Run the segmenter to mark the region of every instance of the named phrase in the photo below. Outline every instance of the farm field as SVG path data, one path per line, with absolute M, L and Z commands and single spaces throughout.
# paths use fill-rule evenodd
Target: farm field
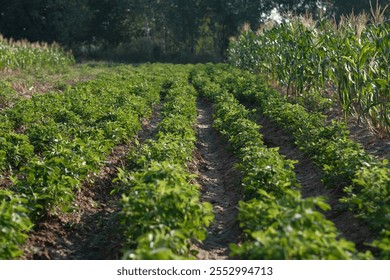
M 309 109 L 302 103 L 282 94 L 271 87 L 264 76 L 226 64 L 175 65 L 171 64 L 112 65 L 91 63 L 75 65 L 73 60 L 55 48 L 40 45 L 37 49 L 49 49 L 58 60 L 52 60 L 39 52 L 25 55 L 29 63 L 2 59 L 0 100 L 0 259 L 322 259 L 390 259 L 390 172 L 386 141 L 380 154 L 370 153 L 364 146 L 351 138 L 347 125 L 341 121 L 330 121 L 321 110 Z M 24 46 L 5 44 L 1 50 L 11 58 Z M 387 128 L 378 126 L 383 134 Z

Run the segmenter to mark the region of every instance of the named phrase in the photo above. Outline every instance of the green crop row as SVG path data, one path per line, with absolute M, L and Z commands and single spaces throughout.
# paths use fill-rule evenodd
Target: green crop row
M 18 41 L 6 40 L 0 34 L 0 70 L 7 69 L 26 69 L 33 68 L 37 70 L 46 67 L 50 67 L 57 68 L 66 67 L 75 63 L 75 61 L 72 55 L 67 53 L 57 45 L 38 44 L 38 43 L 33 44 L 26 41 Z
M 278 148 L 267 148 L 264 144 L 257 124 L 251 120 L 251 112 L 238 102 L 233 95 L 225 90 L 222 85 L 214 82 L 207 75 L 212 75 L 215 70 L 210 68 L 205 71 L 206 75 L 201 72 L 192 72 L 192 80 L 195 86 L 200 92 L 214 103 L 215 113 L 214 127 L 228 139 L 234 153 L 239 159 L 238 168 L 242 174 L 242 185 L 246 191 L 244 201 L 240 201 L 238 218 L 245 233 L 245 240 L 239 245 L 231 245 L 232 255 L 245 259 L 336 259 L 371 258 L 370 253 L 357 254 L 353 243 L 341 238 L 334 224 L 328 220 L 316 209 L 329 210 L 329 206 L 322 197 L 308 198 L 302 198 L 299 190 L 300 186 L 294 172 L 294 161 L 288 160 L 278 153 Z
M 174 77 L 167 81 L 162 92 L 162 99 L 163 105 L 161 111 L 162 120 L 157 127 L 157 134 L 154 139 L 146 141 L 129 153 L 128 158 L 129 171 L 120 170 L 118 179 L 122 188 L 126 190 L 121 201 L 121 217 L 127 242 L 123 258 L 128 259 L 175 259 L 192 258 L 196 253 L 191 250 L 191 245 L 194 240 L 201 241 L 206 238 L 207 227 L 213 218 L 211 204 L 199 202 L 199 187 L 189 182 L 194 177 L 186 170 L 185 165 L 192 157 L 196 139 L 195 132 L 193 127 L 196 120 L 196 92 L 192 86 L 188 84 L 188 70 L 176 67 Z
M 323 180 L 327 187 L 343 189 L 346 195 L 340 201 L 346 204 L 359 218 L 363 219 L 377 231 L 382 231 L 384 242 L 388 244 L 388 236 L 390 217 L 390 167 L 387 160 L 381 160 L 376 157 L 365 152 L 362 146 L 348 138 L 349 133 L 345 125 L 341 122 L 335 122 L 331 125 L 326 125 L 324 116 L 319 113 L 310 113 L 301 105 L 289 103 L 275 91 L 268 88 L 263 80 L 257 76 L 240 70 L 226 69 L 214 76 L 222 88 L 234 94 L 238 99 L 247 103 L 255 104 L 259 111 L 289 132 L 293 137 L 298 147 L 314 160 L 323 170 L 325 174 Z M 389 247 L 385 247 L 380 241 L 375 241 L 374 245 L 381 248 L 382 257 L 386 259 L 389 255 Z
M 12 174 L 13 185 L 2 196 L 2 221 L 9 222 L 0 233 L 1 246 L 0 259 L 14 258 L 19 252 L 16 248 L 25 238 L 25 230 L 41 217 L 46 214 L 68 209 L 72 204 L 75 194 L 90 173 L 97 172 L 114 145 L 129 141 L 141 127 L 141 119 L 150 115 L 152 105 L 158 101 L 161 84 L 152 73 L 161 71 L 147 68 L 142 69 L 116 68 L 117 75 L 113 72 L 103 75 L 96 79 L 70 88 L 61 94 L 55 93 L 35 96 L 28 100 L 22 100 L 12 107 L 1 111 L 0 142 L 0 166 L 3 171 Z M 8 241 L 3 243 L 3 239 Z
M 29 211 L 26 206 L 27 202 L 25 199 L 11 191 L 0 189 L 0 229 L 1 227 L 0 236 L 0 260 L 17 258 L 21 254 L 20 247 L 25 241 L 27 237 L 26 233 L 31 229 L 33 225 L 29 217 Z
M 257 32 L 245 31 L 236 40 L 231 43 L 229 50 L 229 59 L 232 64 L 241 68 L 266 74 L 287 88 L 287 94 L 291 93 L 297 96 L 306 95 L 311 89 L 324 92 L 324 97 L 335 99 L 339 102 L 340 107 L 344 110 L 345 116 L 354 115 L 358 118 L 358 122 L 366 119 L 374 129 L 382 133 L 390 133 L 390 77 L 389 73 L 390 57 L 390 26 L 389 22 L 366 24 L 367 20 L 363 14 L 357 17 L 352 16 L 347 20 L 341 21 L 338 25 L 332 21 L 323 19 L 316 22 L 305 19 L 296 19 L 277 25 L 265 27 Z M 330 82 L 334 87 L 336 92 L 329 91 Z

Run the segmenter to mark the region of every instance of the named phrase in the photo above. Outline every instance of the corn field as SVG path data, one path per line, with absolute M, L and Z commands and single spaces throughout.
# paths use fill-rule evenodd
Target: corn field
M 304 96 L 312 92 L 320 92 L 323 97 L 330 98 L 338 101 L 346 119 L 353 114 L 357 119 L 358 123 L 363 122 L 367 123 L 373 130 L 382 135 L 390 133 L 390 23 L 384 16 L 385 8 L 376 7 L 371 16 L 364 14 L 343 17 L 337 24 L 334 20 L 322 19 L 315 21 L 309 16 L 294 19 L 278 24 L 268 23 L 255 32 L 246 27 L 238 38 L 232 40 L 228 52 L 230 64 L 258 73 L 262 73 L 286 88 L 287 96 Z
M 74 57 L 66 53 L 56 44 L 36 43 L 30 43 L 24 40 L 20 41 L 7 40 L 0 35 L 0 70 L 9 69 L 20 69 L 50 67 L 62 67 L 70 65 L 74 63 Z

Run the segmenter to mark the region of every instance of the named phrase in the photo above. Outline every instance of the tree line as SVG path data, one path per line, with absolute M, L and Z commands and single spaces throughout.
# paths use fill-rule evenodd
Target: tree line
M 77 57 L 104 58 L 125 61 L 177 61 L 206 60 L 219 60 L 223 57 L 229 41 L 229 37 L 237 35 L 240 27 L 246 22 L 255 28 L 270 16 L 272 12 L 300 14 L 309 12 L 315 17 L 322 15 L 337 17 L 352 12 L 370 11 L 369 0 L 346 1 L 342 0 L 219 0 L 32 0 L 0 0 L 0 32 L 4 37 L 34 41 L 57 42 L 69 49 L 73 50 Z M 388 0 L 379 0 L 383 6 Z

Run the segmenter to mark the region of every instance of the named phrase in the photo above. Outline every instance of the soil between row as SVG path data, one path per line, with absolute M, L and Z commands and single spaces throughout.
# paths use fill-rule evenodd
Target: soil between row
M 194 247 L 199 251 L 198 259 L 228 259 L 230 251 L 228 246 L 232 243 L 238 243 L 241 236 L 241 230 L 237 221 L 238 205 L 238 201 L 242 199 L 243 194 L 240 185 L 240 173 L 233 167 L 237 160 L 229 151 L 228 145 L 212 127 L 213 120 L 212 115 L 213 110 L 211 104 L 203 100 L 198 100 L 198 106 L 197 131 L 197 142 L 195 154 L 195 159 L 190 170 L 198 175 L 197 182 L 201 187 L 201 197 L 202 201 L 210 202 L 213 206 L 215 217 L 214 221 L 209 228 L 207 237 L 202 244 L 198 244 Z

